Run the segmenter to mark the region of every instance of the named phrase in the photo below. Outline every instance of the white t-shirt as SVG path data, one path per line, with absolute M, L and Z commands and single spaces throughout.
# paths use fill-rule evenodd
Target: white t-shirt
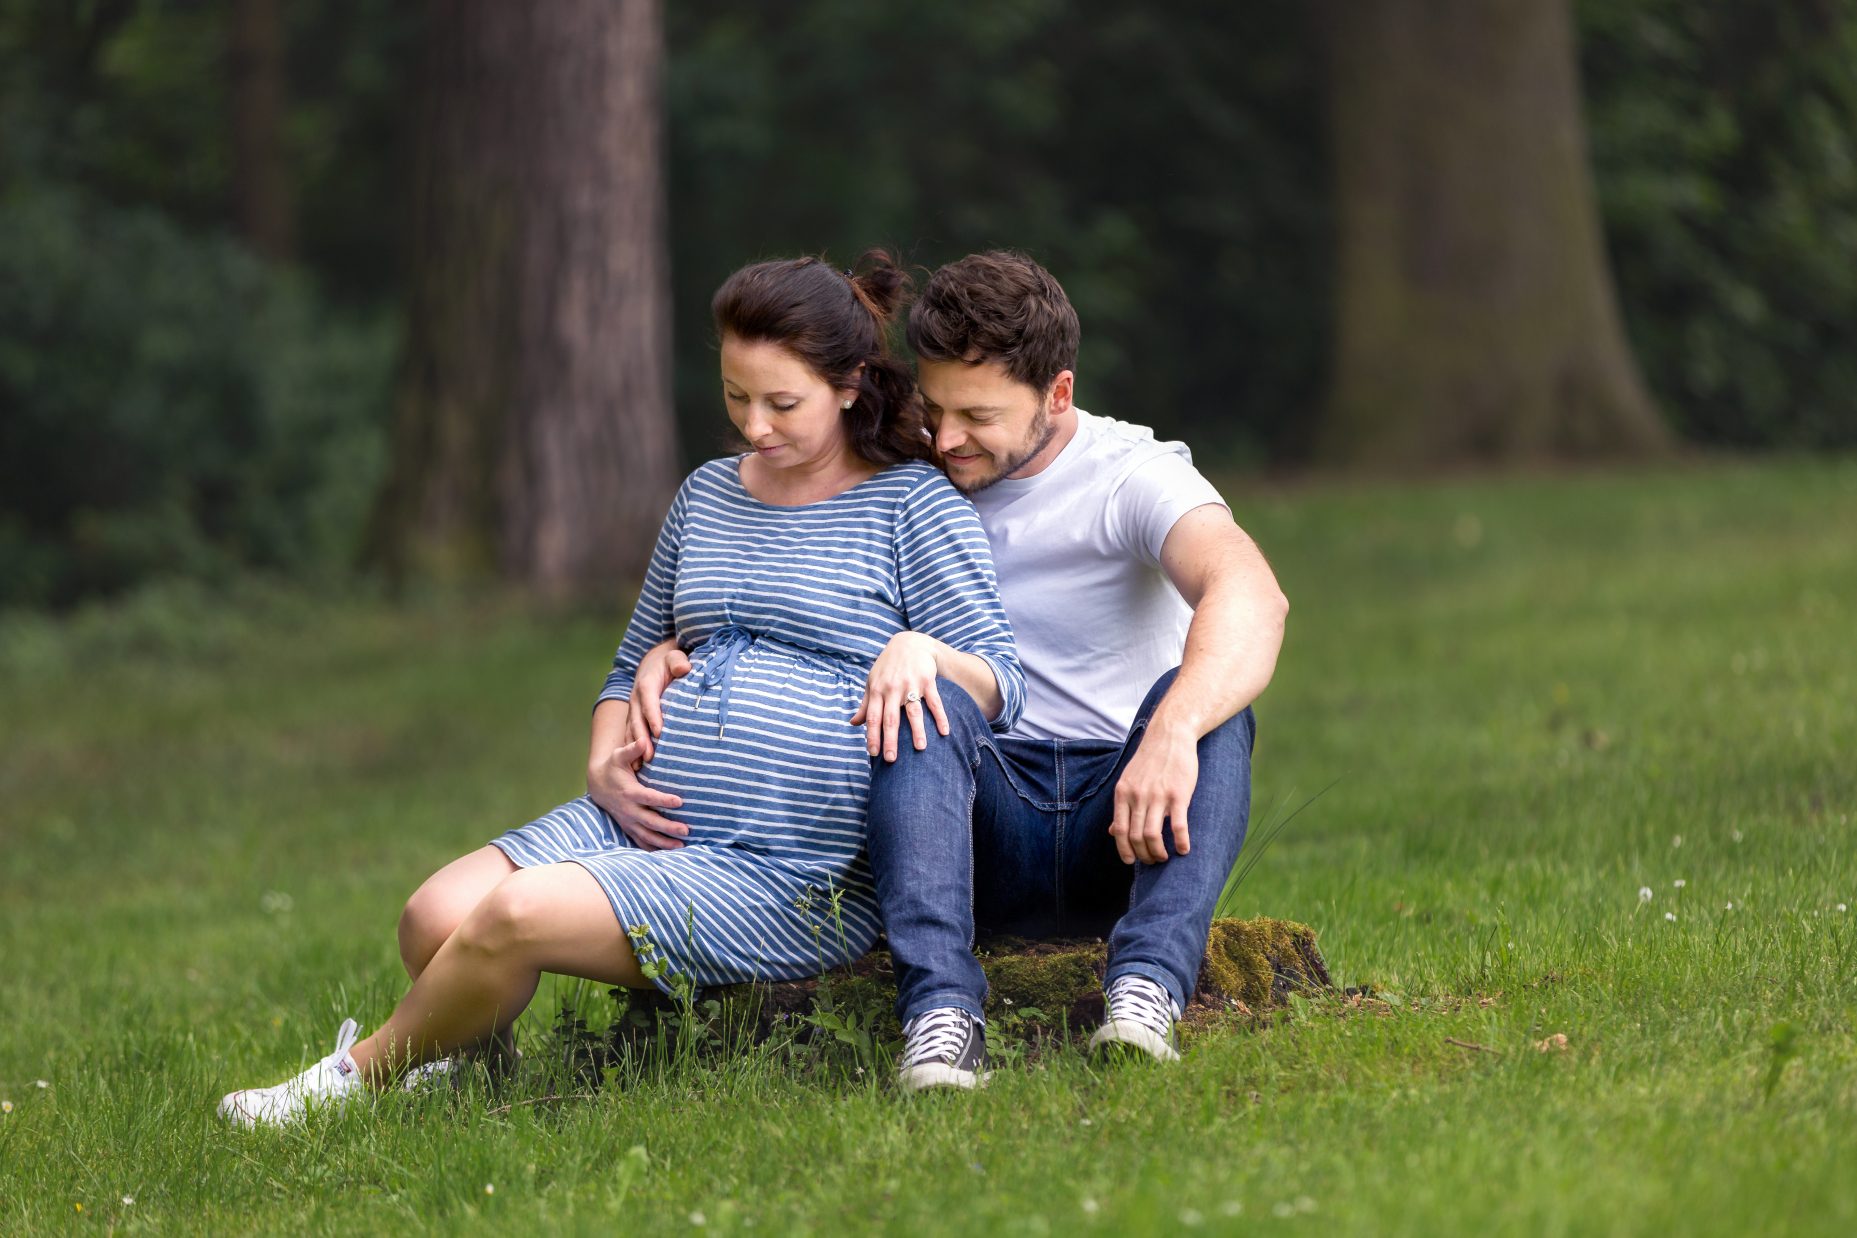
M 1165 538 L 1181 515 L 1206 504 L 1226 505 L 1216 489 L 1199 474 L 1184 443 L 1156 440 L 1150 429 L 1075 410 L 1077 431 L 1053 462 L 1035 476 L 1001 480 L 972 496 L 991 544 L 1000 590 L 1028 679 L 1027 703 L 1013 736 L 1122 741 L 1156 678 L 1180 663 L 1192 611 L 1159 565 Z

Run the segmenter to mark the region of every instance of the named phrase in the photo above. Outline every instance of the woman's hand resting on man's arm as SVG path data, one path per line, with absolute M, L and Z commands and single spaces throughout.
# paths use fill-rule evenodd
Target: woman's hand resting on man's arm
M 925 712 L 933 717 L 939 735 L 949 735 L 949 723 L 935 680 L 945 678 L 965 689 L 988 717 L 996 717 L 1004 704 L 992 667 L 984 659 L 957 650 L 919 631 L 896 632 L 877 659 L 869 675 L 864 702 L 850 720 L 852 724 L 865 726 L 868 753 L 895 762 L 902 725 L 906 720 L 915 750 L 925 750 L 928 742 Z
M 681 798 L 644 786 L 637 777 L 638 768 L 654 754 L 653 740 L 663 731 L 659 700 L 670 681 L 690 672 L 689 660 L 672 640 L 653 648 L 640 664 L 631 701 L 605 701 L 595 710 L 587 780 L 589 798 L 613 818 L 623 834 L 644 851 L 681 848 L 688 827 L 668 818 L 660 811 L 681 807 Z

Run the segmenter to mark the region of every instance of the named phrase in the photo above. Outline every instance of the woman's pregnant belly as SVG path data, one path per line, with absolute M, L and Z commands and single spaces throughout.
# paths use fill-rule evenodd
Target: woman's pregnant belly
M 682 805 L 663 814 L 689 827 L 686 843 L 741 847 L 812 868 L 843 872 L 862 848 L 870 769 L 863 730 L 848 721 L 862 700 L 862 683 L 824 665 L 758 641 L 740 653 L 725 675 L 705 675 L 705 662 L 670 686 L 662 698 L 663 731 L 639 777 L 646 785 L 681 797 Z

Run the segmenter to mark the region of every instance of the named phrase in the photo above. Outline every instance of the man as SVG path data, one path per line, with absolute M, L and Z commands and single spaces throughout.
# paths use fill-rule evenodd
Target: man
M 1035 936 L 1107 933 L 1106 1017 L 1091 1048 L 1124 1048 L 1166 1061 L 1177 1057 L 1173 1026 L 1194 987 L 1214 906 L 1238 855 L 1248 820 L 1254 700 L 1271 679 L 1288 606 L 1266 561 L 1180 444 L 1156 441 L 1149 430 L 1085 413 L 1072 404 L 1079 321 L 1057 280 L 1023 254 L 972 254 L 935 272 L 909 314 L 908 331 L 936 447 L 951 481 L 974 501 L 992 547 L 1000 590 L 1030 682 L 1023 717 L 1010 735 L 996 736 L 971 698 L 944 678 L 922 699 L 865 698 L 875 765 L 869 809 L 869 851 L 896 971 L 906 1042 L 898 1080 L 905 1089 L 976 1086 L 985 1080 L 984 976 L 972 952 L 976 931 Z M 629 815 L 669 846 L 678 832 L 641 789 Z M 670 650 L 666 677 L 688 667 Z M 932 742 L 922 706 L 938 716 Z M 904 720 L 914 744 L 898 745 Z
M 1058 281 L 1023 254 L 973 254 L 935 272 L 908 316 L 908 336 L 936 445 L 951 480 L 975 502 L 993 550 L 1002 597 L 1028 674 L 1028 700 L 1017 728 L 998 738 L 958 689 L 938 683 L 950 739 L 879 763 L 869 810 L 869 848 L 899 983 L 898 1013 L 906 1025 L 902 1086 L 973 1086 L 984 1078 L 983 975 L 971 949 L 976 930 L 1034 936 L 1107 933 L 1106 1018 L 1091 1047 L 1125 1046 L 1166 1061 L 1177 1056 L 1172 1027 L 1193 990 L 1214 907 L 1241 847 L 1248 817 L 1254 700 L 1271 679 L 1288 606 L 1267 563 L 1180 444 L 1156 441 L 1148 430 L 1088 414 L 1072 404 L 1079 322 Z

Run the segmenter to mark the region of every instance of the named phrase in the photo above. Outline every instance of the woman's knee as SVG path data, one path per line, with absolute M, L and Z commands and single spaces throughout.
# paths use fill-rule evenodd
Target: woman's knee
M 399 921 L 398 932 L 401 954 L 410 974 L 417 976 L 475 908 L 480 900 L 516 869 L 513 864 L 498 848 L 486 847 L 452 862 L 428 878 L 405 904 Z
M 410 974 L 415 976 L 424 969 L 438 950 L 458 927 L 465 913 L 449 898 L 428 883 L 415 892 L 404 905 L 398 924 L 397 933 L 401 956 Z
M 510 874 L 480 899 L 457 927 L 453 935 L 461 947 L 481 956 L 506 957 L 524 954 L 546 937 L 556 903 L 542 869 L 523 869 Z

